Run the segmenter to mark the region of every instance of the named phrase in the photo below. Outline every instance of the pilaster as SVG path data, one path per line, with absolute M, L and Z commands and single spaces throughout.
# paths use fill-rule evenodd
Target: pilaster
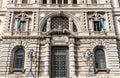
M 45 60 L 44 67 L 45 65 L 44 74 L 45 78 L 49 78 L 49 66 L 50 68 L 49 63 L 50 59 L 49 58 L 50 46 L 50 39 L 48 38 L 46 38 L 45 51 Z
M 74 42 L 74 38 L 70 38 L 69 51 L 69 74 L 70 78 L 75 78 L 76 77 L 75 72 L 75 52 L 74 54 L 75 50 L 74 48 L 75 48 Z
M 50 31 L 51 19 L 52 18 L 48 18 L 47 21 L 47 25 L 46 30 L 47 32 Z
M 69 30 L 72 31 L 73 31 L 73 22 L 72 18 L 69 18 Z

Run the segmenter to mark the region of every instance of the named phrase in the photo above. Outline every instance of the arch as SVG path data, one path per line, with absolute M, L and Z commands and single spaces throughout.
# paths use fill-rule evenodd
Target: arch
M 23 46 L 17 46 L 13 48 L 12 53 L 12 59 L 11 57 L 12 63 L 11 61 L 12 65 L 11 63 L 12 66 L 11 67 L 15 69 L 23 69 L 24 67 L 25 55 L 25 51 Z
M 38 28 L 39 26 L 38 31 L 40 31 L 41 32 L 43 27 L 45 23 L 48 18 L 57 16 L 61 15 L 69 18 L 72 18 L 75 24 L 78 31 L 78 32 L 82 31 L 82 30 L 79 23 L 78 24 L 79 20 L 76 18 L 75 17 L 75 16 L 71 14 L 66 12 L 62 12 L 61 14 L 58 14 L 58 12 L 52 12 L 54 13 L 50 13 L 40 20 L 39 24 Z
M 95 66 L 94 64 L 95 68 L 100 69 L 105 69 L 106 68 L 106 64 L 105 53 L 103 48 L 105 47 L 102 46 L 97 46 L 96 48 L 95 46 L 94 53 L 94 60 L 95 64 L 94 62 Z

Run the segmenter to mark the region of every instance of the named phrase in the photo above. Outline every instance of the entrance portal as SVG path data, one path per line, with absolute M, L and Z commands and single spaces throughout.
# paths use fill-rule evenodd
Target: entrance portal
M 51 78 L 68 78 L 68 47 L 52 47 L 51 58 Z

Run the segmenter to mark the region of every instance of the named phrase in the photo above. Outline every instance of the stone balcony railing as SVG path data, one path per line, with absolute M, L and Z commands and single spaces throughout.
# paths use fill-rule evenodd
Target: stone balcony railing
M 6 7 L 11 8 L 61 8 L 59 7 L 64 8 L 111 8 L 111 4 L 106 3 L 104 4 L 8 4 L 8 6 Z

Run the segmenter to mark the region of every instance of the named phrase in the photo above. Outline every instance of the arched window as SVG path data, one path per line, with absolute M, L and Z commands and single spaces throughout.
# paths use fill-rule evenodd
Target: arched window
M 98 48 L 95 50 L 95 68 L 101 69 L 105 69 L 106 67 L 105 54 L 103 50 L 104 49 Z
M 52 18 L 49 20 L 47 19 L 42 29 L 42 32 L 46 32 L 48 28 L 49 30 L 56 29 L 67 29 L 71 31 L 76 32 L 78 31 L 76 26 L 74 22 L 75 21 L 70 21 L 69 18 L 61 15 L 59 16 L 50 17 Z M 70 23 L 71 23 L 72 24 L 70 24 Z M 71 28 L 70 26 L 71 25 Z
M 24 49 L 20 48 L 16 50 L 14 56 L 13 68 L 24 68 L 24 61 L 25 53 Z

